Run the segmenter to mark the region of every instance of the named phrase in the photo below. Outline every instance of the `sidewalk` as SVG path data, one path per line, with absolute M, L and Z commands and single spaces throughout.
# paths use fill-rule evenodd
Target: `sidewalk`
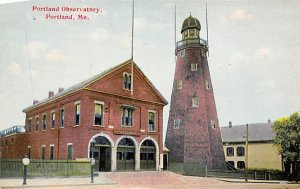
M 256 180 L 248 179 L 248 181 L 246 182 L 245 179 L 240 179 L 224 178 L 216 178 L 216 180 L 218 180 L 226 182 L 237 183 L 260 183 L 275 184 L 285 184 L 289 183 L 287 181 L 277 180 Z
M 89 177 L 58 177 L 46 178 L 42 177 L 36 178 L 28 178 L 26 182 L 27 182 L 27 185 L 23 185 L 23 178 L 17 177 L 19 178 L 1 178 L 0 181 L 0 188 L 34 188 L 48 187 L 59 186 L 79 186 L 100 185 L 108 185 L 117 184 L 116 182 L 108 178 L 101 176 L 95 176 L 94 179 L 94 183 L 91 183 L 91 178 Z

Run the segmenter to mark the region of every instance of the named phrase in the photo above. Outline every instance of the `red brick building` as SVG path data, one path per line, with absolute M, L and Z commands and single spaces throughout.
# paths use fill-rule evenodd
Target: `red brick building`
M 33 105 L 28 107 L 23 110 L 26 114 L 27 152 L 31 159 L 71 159 L 90 158 L 92 154 L 91 147 L 91 140 L 96 142 L 93 154 L 96 160 L 96 168 L 101 171 L 134 170 L 146 169 L 159 170 L 162 166 L 162 156 L 163 152 L 162 133 L 163 107 L 168 103 L 164 98 L 143 73 L 137 65 L 130 60 L 65 90 L 59 89 L 57 95 L 50 91 L 48 98 L 41 101 L 34 101 Z
M 200 38 L 200 34 L 201 26 L 199 20 L 191 16 L 183 21 L 181 32 L 182 34 L 182 40 L 177 42 L 176 51 L 176 67 L 173 86 L 168 124 L 166 139 L 166 147 L 170 150 L 169 157 L 169 163 L 182 164 L 188 163 L 197 164 L 204 167 L 206 166 L 211 169 L 220 168 L 225 168 L 225 159 L 222 146 L 221 136 L 214 97 L 214 93 L 210 76 L 209 67 L 207 57 L 208 46 L 206 41 Z

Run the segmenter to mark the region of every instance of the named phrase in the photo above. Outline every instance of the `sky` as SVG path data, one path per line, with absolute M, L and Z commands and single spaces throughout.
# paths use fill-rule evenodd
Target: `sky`
M 176 4 L 176 37 L 177 41 L 181 40 L 180 30 L 183 20 L 190 15 L 199 19 L 202 26 L 199 37 L 206 39 L 205 5 L 207 2 L 208 12 L 209 54 L 208 58 L 220 126 L 227 126 L 229 121 L 233 121 L 233 125 L 265 122 L 269 119 L 274 120 L 300 110 L 300 31 L 300 1 L 294 0 L 287 1 L 281 0 L 224 1 L 178 0 L 171 1 L 153 0 L 135 0 L 134 41 L 134 60 L 165 98 L 170 102 L 175 69 L 174 46 L 175 25 L 174 16 L 174 8 Z M 11 3 L 7 0 L 0 0 L 0 114 L 0 130 L 16 125 L 25 125 L 25 114 L 21 111 L 32 104 L 33 99 L 41 100 L 48 96 L 48 91 L 57 92 L 60 87 L 67 88 L 131 58 L 131 12 L 132 0 L 118 0 L 114 1 L 104 0 L 54 0 L 24 1 Z M 57 20 L 45 19 L 49 11 L 33 11 L 33 5 L 40 8 L 47 7 L 88 7 L 101 9 L 100 13 L 49 12 L 53 15 L 61 14 L 66 15 L 73 14 L 77 19 L 77 14 L 88 16 L 89 20 Z M 163 125 L 165 134 L 168 120 L 169 105 L 164 108 L 164 114 Z

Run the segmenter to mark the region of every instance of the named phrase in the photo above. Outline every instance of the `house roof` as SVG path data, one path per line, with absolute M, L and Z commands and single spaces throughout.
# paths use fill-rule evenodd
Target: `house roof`
M 272 141 L 275 136 L 275 134 L 272 129 L 273 123 L 258 123 L 254 124 L 248 124 L 248 140 L 249 142 L 262 141 Z M 222 136 L 222 139 L 223 143 L 226 142 L 245 142 L 246 129 L 246 125 L 236 125 L 238 126 L 226 127 L 220 127 Z
M 131 63 L 132 62 L 131 59 L 128 60 L 116 66 L 106 70 L 103 72 L 92 77 L 81 82 L 66 89 L 65 89 L 61 92 L 56 93 L 55 95 L 49 98 L 46 98 L 40 101 L 35 104 L 28 107 L 23 110 L 23 112 L 25 112 L 29 110 L 37 107 L 41 105 L 45 104 L 49 102 L 57 99 L 61 97 L 69 94 L 76 91 L 84 88 L 88 85 L 102 78 L 108 74 L 118 69 Z M 134 67 L 143 75 L 145 79 L 154 90 L 160 98 L 161 98 L 165 105 L 168 104 L 167 100 L 163 97 L 161 93 L 160 93 L 137 65 L 134 61 Z

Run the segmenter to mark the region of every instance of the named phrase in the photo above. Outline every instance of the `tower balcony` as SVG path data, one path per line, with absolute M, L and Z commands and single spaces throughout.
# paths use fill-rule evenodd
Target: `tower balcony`
M 186 47 L 201 47 L 206 49 L 208 48 L 208 44 L 206 40 L 199 38 L 192 38 L 188 39 L 185 39 L 180 41 L 176 43 L 176 52 Z

